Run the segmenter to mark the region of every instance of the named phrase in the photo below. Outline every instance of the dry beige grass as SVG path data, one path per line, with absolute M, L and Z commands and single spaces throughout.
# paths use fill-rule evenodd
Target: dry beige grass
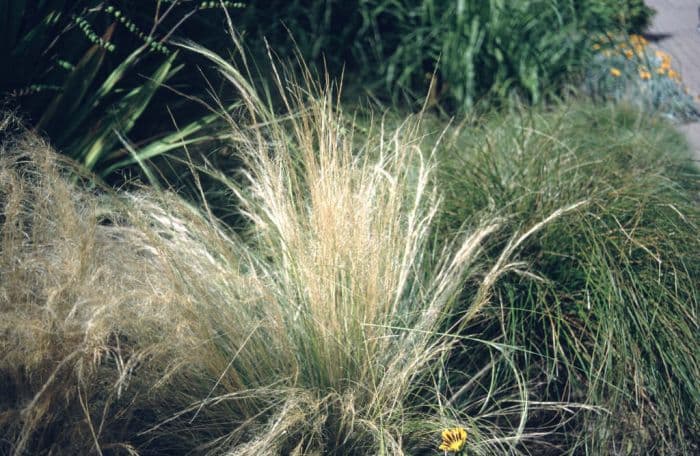
M 0 248 L 0 372 L 3 383 L 0 414 L 4 438 L 10 441 L 12 454 L 33 453 L 38 448 L 56 452 L 77 451 L 96 441 L 102 442 L 102 433 L 115 421 L 124 420 L 119 414 L 123 406 L 143 392 L 131 384 L 137 373 L 140 381 L 153 386 L 165 380 L 174 363 L 184 363 L 183 354 L 190 353 L 188 328 L 176 311 L 184 298 L 173 285 L 172 269 L 157 247 L 161 241 L 157 230 L 144 224 L 148 205 L 131 203 L 106 193 L 96 194 L 73 185 L 68 178 L 69 168 L 62 166 L 46 144 L 32 134 L 22 134 L 4 143 L 0 152 L 1 243 Z M 15 121 L 7 117 L 3 122 L 6 135 Z

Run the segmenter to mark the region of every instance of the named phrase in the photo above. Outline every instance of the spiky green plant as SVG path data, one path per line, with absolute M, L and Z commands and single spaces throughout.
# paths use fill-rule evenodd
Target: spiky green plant
M 71 2 L 52 0 L 34 2 L 1 0 L 0 17 L 4 22 L 0 29 L 0 55 L 7 66 L 0 76 L 0 95 L 39 132 L 48 136 L 56 147 L 89 170 L 95 170 L 104 177 L 131 165 L 145 166 L 147 160 L 183 147 L 214 139 L 216 135 L 210 128 L 218 116 L 185 105 L 182 93 L 193 97 L 193 71 L 183 77 L 182 71 L 188 61 L 167 43 L 168 38 L 183 31 L 188 21 L 204 20 L 208 25 L 199 29 L 224 36 L 222 14 L 212 17 L 211 7 L 221 14 L 223 6 L 235 11 L 244 6 L 240 3 L 226 2 L 210 5 L 208 1 L 195 4 L 178 0 L 171 2 L 150 1 L 146 2 L 86 0 Z M 165 89 L 165 85 L 176 87 L 177 96 Z M 200 36 L 188 29 L 188 35 L 192 38 Z M 163 114 L 170 111 L 172 118 Z

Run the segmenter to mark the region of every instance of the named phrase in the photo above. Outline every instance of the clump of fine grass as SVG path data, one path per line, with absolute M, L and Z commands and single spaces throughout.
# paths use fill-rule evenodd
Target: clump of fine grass
M 0 407 L 1 451 L 7 454 L 88 453 L 97 449 L 130 450 L 128 430 L 132 422 L 140 420 L 132 414 L 141 407 L 148 408 L 152 397 L 157 397 L 155 385 L 168 382 L 169 373 L 192 347 L 187 348 L 185 329 L 171 312 L 181 299 L 168 275 L 168 266 L 150 238 L 160 237 L 155 227 L 142 230 L 121 210 L 139 207 L 102 191 L 90 192 L 71 183 L 72 167 L 58 160 L 43 141 L 21 130 L 10 116 L 2 120 L 0 154 L 0 351 Z
M 468 317 L 454 316 L 455 298 L 484 241 L 498 230 L 498 219 L 485 219 L 445 250 L 433 251 L 430 232 L 440 201 L 431 180 L 433 164 L 430 154 L 420 149 L 419 127 L 409 122 L 394 130 L 380 124 L 360 139 L 333 100 L 330 86 L 301 85 L 275 74 L 287 109 L 284 115 L 272 114 L 239 72 L 212 53 L 196 49 L 216 63 L 240 91 L 249 111 L 229 117 L 231 134 L 245 165 L 238 181 L 219 173 L 250 223 L 244 239 L 218 223 L 205 206 L 200 211 L 168 193 L 143 192 L 119 195 L 72 184 L 45 145 L 31 136 L 5 142 L 1 171 L 2 226 L 0 300 L 2 318 L 0 373 L 3 383 L 0 416 L 4 423 L 2 438 L 8 453 L 88 452 L 279 454 L 397 454 L 434 449 L 439 443 L 436 430 L 445 425 L 461 425 L 470 435 L 466 448 L 477 454 L 519 453 L 528 442 L 542 440 L 528 425 L 531 411 L 543 406 L 529 403 L 528 385 L 511 359 L 512 347 L 499 341 L 478 341 L 441 332 L 449 323 L 470 321 L 482 310 L 495 279 L 508 267 L 507 256 L 491 270 Z M 480 377 L 460 385 L 458 396 L 443 381 L 457 369 L 450 362 L 455 350 L 468 342 L 495 354 L 487 364 L 507 373 L 507 384 Z M 457 396 L 470 399 L 470 409 L 457 407 Z
M 557 208 L 586 198 L 590 203 L 547 226 L 523 243 L 515 257 L 523 263 L 500 277 L 481 320 L 469 330 L 523 348 L 516 362 L 537 387 L 530 390 L 535 400 L 576 401 L 594 407 L 566 424 L 560 437 L 547 439 L 556 454 L 583 452 L 594 454 L 689 454 L 697 451 L 700 360 L 698 341 L 698 282 L 700 262 L 697 231 L 700 220 L 698 201 L 699 171 L 690 161 L 686 143 L 672 127 L 657 118 L 621 107 L 596 108 L 579 105 L 547 113 L 521 112 L 488 121 L 481 129 L 469 128 L 455 133 L 447 144 L 440 180 L 447 200 L 440 218 L 451 231 L 486 216 L 500 216 L 504 221 L 501 240 L 494 236 L 488 244 L 495 262 L 512 233 L 525 232 Z M 467 282 L 465 297 L 468 306 L 479 285 Z M 542 413 L 539 418 L 545 423 L 553 414 Z
M 438 332 L 450 314 L 461 279 L 475 259 L 482 241 L 497 229 L 496 223 L 481 223 L 450 250 L 433 252 L 430 243 L 432 222 L 438 207 L 437 195 L 430 182 L 432 162 L 419 148 L 418 126 L 409 121 L 392 131 L 380 124 L 359 137 L 332 97 L 332 87 L 315 85 L 307 69 L 305 83 L 298 86 L 289 74 L 274 74 L 285 109 L 285 116 L 273 115 L 236 68 L 203 48 L 188 46 L 215 62 L 241 93 L 252 129 L 241 129 L 241 118 L 228 118 L 245 166 L 239 182 L 212 169 L 230 188 L 250 222 L 247 242 L 224 269 L 226 275 L 203 284 L 195 278 L 201 273 L 182 265 L 183 281 L 198 297 L 221 285 L 221 297 L 204 300 L 224 308 L 198 310 L 196 314 L 217 315 L 206 331 L 218 334 L 209 344 L 206 369 L 213 380 L 210 393 L 152 431 L 179 427 L 176 421 L 228 424 L 208 448 L 229 449 L 235 454 L 281 453 L 398 454 L 435 445 L 431 434 L 439 423 L 470 421 L 473 438 L 468 447 L 479 454 L 498 454 L 516 449 L 523 438 L 528 406 L 512 407 L 507 412 L 520 422 L 515 426 L 489 422 L 476 413 L 468 417 L 444 402 L 433 378 L 445 370 L 444 359 L 458 340 Z M 525 385 L 496 393 L 488 384 L 480 393 L 499 397 L 482 414 L 496 414 L 504 399 L 511 404 L 526 400 Z M 225 257 L 232 246 L 226 241 L 213 249 Z

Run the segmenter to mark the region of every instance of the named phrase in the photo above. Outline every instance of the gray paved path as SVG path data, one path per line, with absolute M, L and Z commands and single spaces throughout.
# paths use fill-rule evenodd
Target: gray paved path
M 677 68 L 684 82 L 695 98 L 700 94 L 700 32 L 698 28 L 700 21 L 699 12 L 700 0 L 646 0 L 646 4 L 654 8 L 657 12 L 649 32 L 659 38 L 655 45 L 672 55 L 673 68 Z M 681 126 L 681 130 L 685 132 L 693 149 L 696 163 L 700 163 L 700 121 Z

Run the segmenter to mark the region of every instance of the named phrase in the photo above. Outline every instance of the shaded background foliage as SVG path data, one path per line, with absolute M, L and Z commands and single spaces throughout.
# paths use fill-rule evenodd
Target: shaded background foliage
M 192 56 L 181 53 L 168 42 L 172 38 L 185 36 L 210 46 L 223 45 L 225 26 L 218 3 L 134 1 L 105 2 L 92 0 L 31 2 L 8 0 L 0 3 L 0 17 L 4 22 L 1 54 L 7 66 L 0 77 L 0 92 L 37 130 L 47 135 L 58 149 L 103 176 L 137 160 L 124 144 L 129 138 L 140 157 L 156 156 L 174 149 L 183 141 L 193 143 L 213 139 L 207 128 L 216 118 L 182 96 L 201 93 L 205 84 Z M 242 5 L 226 1 L 225 6 L 234 11 Z M 176 132 L 170 112 L 181 130 Z
M 144 162 L 182 147 L 217 139 L 216 116 L 181 95 L 201 96 L 209 90 L 235 104 L 235 96 L 219 92 L 216 76 L 192 54 L 176 50 L 172 39 L 187 39 L 224 54 L 234 49 L 227 31 L 225 9 L 256 64 L 266 60 L 267 44 L 276 55 L 286 59 L 298 51 L 303 59 L 336 77 L 344 70 L 350 94 L 368 95 L 415 109 L 427 99 L 428 106 L 454 113 L 472 109 L 476 103 L 499 104 L 515 97 L 536 102 L 557 94 L 589 57 L 589 39 L 597 31 L 616 29 L 635 32 L 647 24 L 652 12 L 638 0 L 530 0 L 521 2 L 462 0 L 441 3 L 433 0 L 395 0 L 230 2 L 177 0 L 81 0 L 77 1 L 53 0 L 27 1 L 1 0 L 0 5 L 0 54 L 6 66 L 0 77 L 0 94 L 61 151 L 114 183 L 121 182 L 114 173 L 125 168 L 145 172 L 153 182 L 156 177 Z M 265 85 L 267 71 L 262 68 L 258 76 Z

